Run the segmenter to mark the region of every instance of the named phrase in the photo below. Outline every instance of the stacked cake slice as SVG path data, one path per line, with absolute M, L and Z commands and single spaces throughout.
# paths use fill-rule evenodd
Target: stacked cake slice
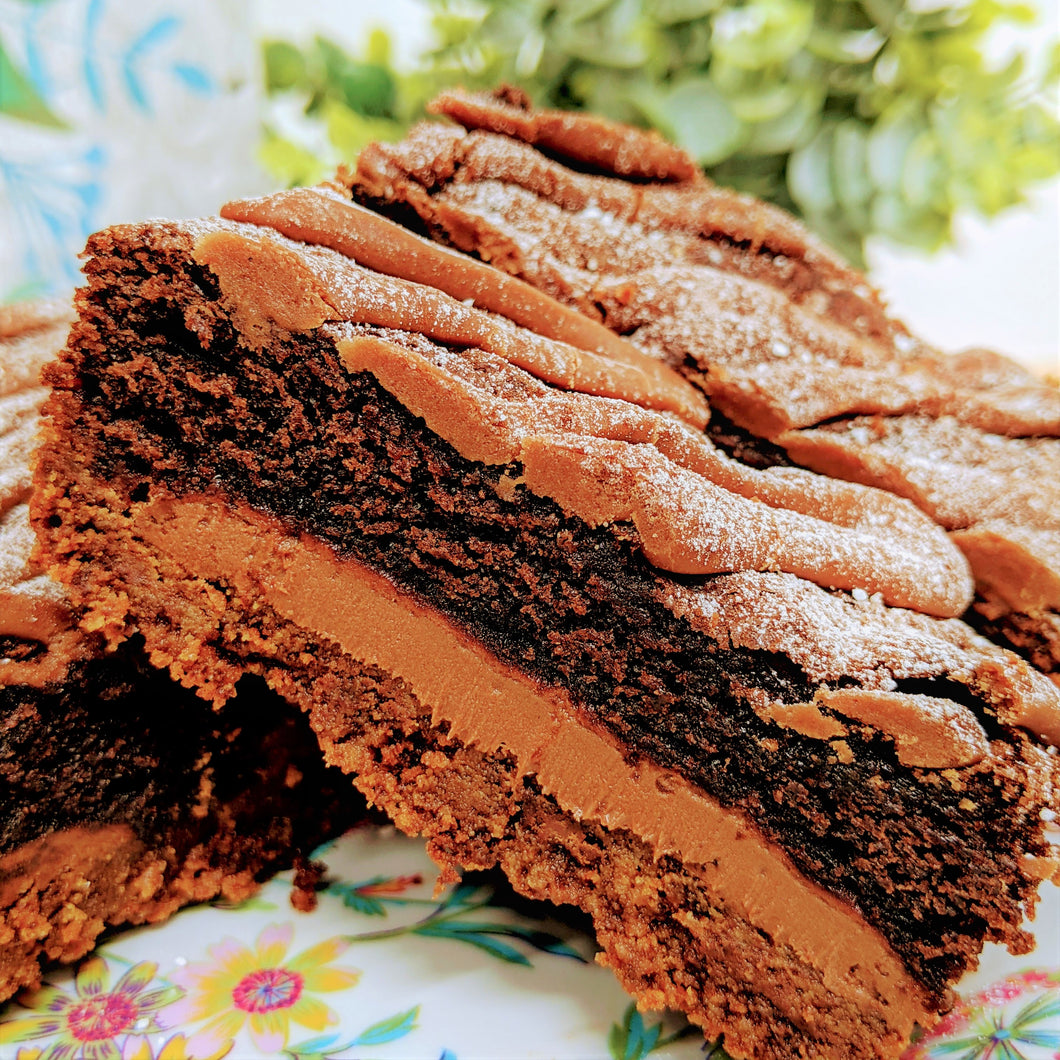
M 709 366 L 666 353 L 637 331 L 625 338 L 546 278 L 554 218 L 502 245 L 489 219 L 524 212 L 500 164 L 558 190 L 564 180 L 596 182 L 568 222 L 617 254 L 629 241 L 603 188 L 640 203 L 713 201 L 749 243 L 779 225 L 796 289 L 842 310 L 881 346 L 904 334 L 878 310 L 866 288 L 789 220 L 695 182 L 672 148 L 634 131 L 567 117 L 523 132 L 555 154 L 590 142 L 588 165 L 623 167 L 635 181 L 574 173 L 507 137 L 489 158 L 486 219 L 419 204 L 455 188 L 427 130 L 393 150 L 409 164 L 359 195 L 382 212 L 357 206 L 343 187 L 303 189 L 225 207 L 222 219 L 120 226 L 92 236 L 71 339 L 54 369 L 34 515 L 50 571 L 67 583 L 87 626 L 114 644 L 139 634 L 155 662 L 222 705 L 245 674 L 257 674 L 309 716 L 328 759 L 405 830 L 423 835 L 446 874 L 499 865 L 523 894 L 578 905 L 591 914 L 606 961 L 642 1005 L 680 1008 L 735 1057 L 896 1057 L 917 1023 L 932 1023 L 988 940 L 1026 953 L 1033 943 L 1024 926 L 1041 880 L 1060 873 L 1042 822 L 1060 805 L 1060 690 L 1041 672 L 960 621 L 974 593 L 967 557 L 935 519 L 894 494 L 793 466 L 776 431 L 763 441 L 709 385 Z M 431 231 L 443 215 L 487 264 L 424 238 L 391 219 L 420 217 Z M 726 253 L 752 271 L 782 268 L 731 238 Z M 674 216 L 646 237 L 674 267 Z M 454 154 L 473 134 L 438 126 Z

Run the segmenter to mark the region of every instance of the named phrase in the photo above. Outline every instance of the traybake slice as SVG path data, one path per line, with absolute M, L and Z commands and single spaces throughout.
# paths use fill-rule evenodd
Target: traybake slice
M 267 225 L 212 219 L 115 227 L 91 237 L 71 340 L 53 370 L 34 517 L 51 571 L 68 584 L 87 625 L 115 643 L 139 633 L 155 661 L 222 704 L 247 672 L 259 675 L 308 713 L 327 756 L 406 831 L 423 834 L 445 874 L 499 865 L 523 894 L 577 905 L 591 913 L 606 962 L 642 1005 L 680 1008 L 737 1057 L 896 1057 L 917 1023 L 932 1023 L 987 940 L 1027 953 L 1038 884 L 1059 870 L 1042 821 L 1057 809 L 1060 692 L 1040 673 L 955 620 L 972 595 L 966 560 L 945 533 L 904 499 L 793 468 L 759 470 L 724 453 L 702 432 L 710 412 L 701 393 L 673 370 L 524 283 L 422 239 L 324 187 L 231 206 L 224 212 L 283 217 L 291 239 Z
M 265 875 L 292 864 L 352 821 L 359 801 L 335 772 L 325 767 L 306 721 L 262 685 L 244 687 L 222 715 L 151 666 L 133 641 L 106 655 L 101 638 L 77 630 L 61 587 L 47 579 L 34 562 L 27 504 L 38 407 L 46 391 L 36 382 L 40 367 L 63 345 L 72 313 L 68 304 L 0 307 L 0 781 L 0 1000 L 39 983 L 43 966 L 84 956 L 106 926 L 161 920 L 183 905 L 222 896 L 235 902 L 251 894 Z
M 885 488 L 910 499 L 950 532 L 970 561 L 978 590 L 968 620 L 1060 680 L 1060 389 L 998 355 L 980 349 L 949 356 L 927 346 L 892 317 L 866 280 L 782 211 L 711 184 L 674 148 L 649 135 L 586 116 L 534 111 L 520 94 L 510 90 L 492 96 L 447 92 L 433 106 L 458 124 L 422 123 L 402 143 L 372 145 L 346 177 L 359 201 L 400 217 L 440 240 L 478 256 L 606 325 L 687 376 L 711 398 L 712 438 L 762 463 L 794 463 L 834 476 Z

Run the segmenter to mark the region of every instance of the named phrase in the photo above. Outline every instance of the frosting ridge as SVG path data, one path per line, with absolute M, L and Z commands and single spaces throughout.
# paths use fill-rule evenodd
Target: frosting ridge
M 331 320 L 395 328 L 468 349 L 440 365 L 406 349 L 365 336 L 339 335 L 341 351 L 351 370 L 364 369 L 370 360 L 391 390 L 402 375 L 408 385 L 396 395 L 451 443 L 488 462 L 523 461 L 529 487 L 559 500 L 591 522 L 631 520 L 637 525 L 647 558 L 664 569 L 694 575 L 737 569 L 785 569 L 827 586 L 881 592 L 889 602 L 944 615 L 959 614 L 971 595 L 965 560 L 932 522 L 901 501 L 843 483 L 827 483 L 805 473 L 757 473 L 718 453 L 703 436 L 650 409 L 662 403 L 640 389 L 643 377 L 629 378 L 625 368 L 583 351 L 570 361 L 571 348 L 518 328 L 502 317 L 481 313 L 429 287 L 375 274 L 329 249 L 281 242 L 282 236 L 256 235 L 238 227 L 200 234 L 195 246 L 195 258 L 212 268 L 234 307 L 252 305 L 284 326 L 318 327 Z M 274 307 L 279 293 L 293 287 L 311 308 L 294 321 L 287 300 Z M 481 350 L 474 378 L 455 379 L 462 360 L 471 364 Z M 507 394 L 490 393 L 492 375 L 509 387 Z M 573 388 L 569 391 L 527 382 L 534 377 Z M 567 482 L 555 472 L 559 463 L 577 474 Z M 444 399 L 451 410 L 443 425 L 438 413 Z M 451 400 L 454 389 L 462 389 L 459 414 Z M 511 375 L 518 368 L 531 372 L 524 380 Z

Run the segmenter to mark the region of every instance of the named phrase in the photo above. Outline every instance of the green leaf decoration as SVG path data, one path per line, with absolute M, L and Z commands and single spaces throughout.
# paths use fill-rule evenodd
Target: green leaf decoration
M 289 42 L 268 40 L 263 43 L 263 57 L 265 73 L 265 85 L 268 92 L 284 91 L 303 86 L 307 83 L 307 63 L 301 51 Z
M 343 160 L 352 161 L 364 146 L 371 142 L 400 138 L 404 130 L 401 124 L 390 119 L 364 116 L 341 101 L 329 99 L 322 104 L 319 114 L 325 124 L 328 138 Z
M 876 57 L 886 42 L 886 36 L 875 26 L 862 29 L 835 29 L 828 26 L 814 25 L 806 41 L 807 51 L 816 57 L 832 63 L 841 64 L 853 64 L 869 62 Z
M 562 939 L 555 935 L 538 929 L 516 924 L 477 924 L 476 929 L 520 939 L 540 951 L 573 959 L 581 963 L 588 963 L 584 957 Z
M 373 1024 L 360 1033 L 350 1046 L 377 1045 L 393 1041 L 405 1036 L 415 1028 L 419 1012 L 419 1005 L 405 1011 Z
M 661 1023 L 650 1028 L 646 1026 L 640 1013 L 634 1004 L 630 1004 L 625 1011 L 622 1023 L 612 1025 L 608 1041 L 609 1050 L 613 1060 L 640 1060 L 651 1053 L 656 1047 L 659 1041 L 661 1030 Z
M 355 1047 L 385 1044 L 402 1038 L 415 1029 L 420 1010 L 419 1005 L 372 1024 L 351 1040 L 343 1042 L 337 1033 L 323 1035 L 285 1048 L 284 1053 L 292 1060 L 328 1060 L 329 1057 L 347 1052 Z
M 658 22 L 666 27 L 681 23 L 687 23 L 711 14 L 723 6 L 725 0 L 657 0 L 653 8 L 653 15 Z
M 458 907 L 481 904 L 483 900 L 483 889 L 476 884 L 462 881 L 443 898 L 443 908 L 450 909 Z
M 704 1060 L 733 1060 L 730 1055 L 720 1043 L 713 1043 L 704 1054 Z
M 762 86 L 756 78 L 749 78 L 747 88 L 725 93 L 725 98 L 729 108 L 740 121 L 750 123 L 760 123 L 773 121 L 791 111 L 802 96 L 799 86 L 789 83 Z
M 507 928 L 492 924 L 463 922 L 452 920 L 443 920 L 426 923 L 415 928 L 412 933 L 424 937 L 438 938 L 465 943 L 473 946 L 508 963 L 529 967 L 531 963 L 528 958 L 512 946 L 496 936 L 511 935 Z
M 805 215 L 812 217 L 828 216 L 836 207 L 836 198 L 832 189 L 832 161 L 835 124 L 829 123 L 821 128 L 809 144 L 794 153 L 789 161 L 787 174 L 789 190 L 793 199 Z
M 788 110 L 772 118 L 763 117 L 754 121 L 744 142 L 741 153 L 745 168 L 751 170 L 752 159 L 756 156 L 775 155 L 786 155 L 809 142 L 819 129 L 821 121 L 821 107 L 824 93 L 823 86 L 803 86 Z M 737 110 L 738 115 L 744 117 L 744 112 Z
M 337 844 L 337 839 L 328 839 L 323 842 L 313 850 L 309 856 L 309 861 L 320 861 L 333 851 Z
M 410 899 L 403 896 L 404 888 L 412 881 L 408 878 L 378 875 L 369 879 L 350 883 L 339 881 L 332 881 L 327 888 L 328 893 L 338 896 L 346 907 L 367 916 L 382 917 L 387 916 L 387 905 L 427 904 L 436 906 L 432 916 L 438 915 L 438 905 L 422 899 Z
M 813 28 L 813 6 L 799 0 L 759 0 L 745 5 L 726 4 L 714 18 L 714 51 L 719 61 L 745 69 L 758 71 L 790 60 L 807 43 Z
M 388 914 L 386 908 L 380 900 L 371 896 L 360 895 L 352 888 L 348 887 L 334 893 L 340 893 L 344 906 L 364 916 L 384 917 Z
M 67 124 L 50 109 L 46 102 L 29 80 L 17 69 L 0 40 L 0 114 L 39 125 L 55 128 L 66 128 Z
M 295 1045 L 288 1045 L 283 1054 L 294 1060 L 321 1060 L 327 1056 L 329 1050 L 336 1052 L 344 1051 L 349 1048 L 351 1043 L 335 1047 L 339 1040 L 339 1035 L 331 1034 L 317 1037 Z
M 333 167 L 309 150 L 266 128 L 262 142 L 258 145 L 258 160 L 271 175 L 286 186 L 309 185 L 317 183 L 331 174 Z
M 744 126 L 722 95 L 708 78 L 685 78 L 664 91 L 643 91 L 636 99 L 637 104 L 654 125 L 690 153 L 701 165 L 709 165 L 728 157 L 745 138 Z
M 387 67 L 378 63 L 353 59 L 330 40 L 317 36 L 314 41 L 315 53 L 312 57 L 320 71 L 319 91 L 328 98 L 338 99 L 355 112 L 372 117 L 385 117 L 393 113 L 395 97 L 395 83 L 391 73 Z

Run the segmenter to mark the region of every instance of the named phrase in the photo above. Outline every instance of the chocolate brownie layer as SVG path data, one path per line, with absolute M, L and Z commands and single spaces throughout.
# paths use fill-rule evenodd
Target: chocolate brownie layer
M 252 893 L 264 876 L 291 863 L 355 818 L 359 801 L 334 770 L 325 769 L 308 723 L 259 683 L 248 680 L 223 715 L 149 665 L 138 643 L 131 641 L 105 654 L 102 639 L 76 629 L 61 587 L 48 581 L 34 562 L 28 517 L 29 459 L 37 431 L 37 407 L 46 391 L 35 383 L 39 369 L 63 345 L 71 308 L 37 306 L 0 310 L 0 696 L 0 999 L 39 983 L 42 965 L 81 957 L 107 925 L 160 920 L 187 903 L 222 895 L 236 901 Z
M 220 701 L 244 671 L 257 672 L 309 710 L 326 749 L 406 829 L 426 832 L 446 865 L 503 864 L 526 892 L 547 897 L 557 852 L 596 844 L 625 864 L 620 883 L 584 864 L 553 886 L 593 912 L 612 965 L 643 1001 L 678 1005 L 741 1055 L 894 1055 L 916 1018 L 927 1022 L 988 938 L 1024 951 L 1031 941 L 1020 926 L 1040 879 L 1057 870 L 1039 815 L 1055 798 L 1060 699 L 1045 678 L 949 619 L 967 603 L 966 567 L 945 536 L 906 502 L 792 469 L 755 472 L 718 452 L 698 431 L 704 412 L 677 377 L 606 339 L 614 366 L 557 310 L 542 325 L 585 346 L 545 339 L 423 286 L 382 277 L 330 249 L 308 248 L 249 225 L 203 222 L 122 227 L 92 237 L 80 318 L 54 382 L 37 517 L 52 564 L 87 611 L 85 621 L 115 641 L 139 629 L 157 660 Z M 411 268 L 449 288 L 464 282 L 422 243 Z M 307 192 L 339 237 L 353 207 L 326 193 Z M 775 994 L 759 983 L 756 1020 L 746 1019 L 754 964 L 780 967 Z
M 550 112 L 534 113 L 515 92 L 492 97 L 445 93 L 434 106 L 465 128 L 425 122 L 398 145 L 371 145 L 347 178 L 358 201 L 413 222 L 432 237 L 481 257 L 629 338 L 637 347 L 673 365 L 709 395 L 713 407 L 763 442 L 762 454 L 782 452 L 792 461 L 826 474 L 885 488 L 912 500 L 955 536 L 976 575 L 977 597 L 967 619 L 1060 679 L 1060 391 L 996 354 L 977 349 L 950 357 L 926 346 L 889 316 L 869 284 L 784 213 L 712 185 L 677 163 L 655 167 L 657 182 L 645 184 L 616 166 L 604 167 L 605 149 L 585 143 L 608 139 L 608 128 L 567 115 L 565 127 L 542 142 L 540 129 L 555 125 Z

